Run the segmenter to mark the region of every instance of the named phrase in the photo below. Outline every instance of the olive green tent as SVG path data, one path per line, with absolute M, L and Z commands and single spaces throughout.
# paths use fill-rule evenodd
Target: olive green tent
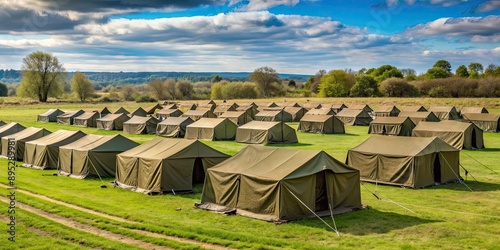
M 157 119 L 153 117 L 132 116 L 130 119 L 123 123 L 123 131 L 124 133 L 133 134 L 155 134 L 157 125 L 160 121 Z
M 159 110 L 163 109 L 163 105 L 162 107 L 161 105 L 157 103 L 157 104 L 150 106 L 144 109 L 148 115 L 149 114 L 151 115 L 156 113 L 154 112 L 158 109 L 161 109 Z
M 460 180 L 459 171 L 459 151 L 437 137 L 428 137 L 422 138 L 412 137 L 380 136 L 374 135 L 356 147 L 348 151 L 346 162 L 348 165 L 360 170 L 361 180 L 371 182 L 417 188 L 431 186 L 437 183 L 444 183 L 456 181 Z
M 195 121 L 196 121 L 202 118 L 217 118 L 217 116 L 212 112 L 208 110 L 190 110 L 181 115 L 183 117 L 188 117 Z
M 185 191 L 192 190 L 194 183 L 203 183 L 206 170 L 230 157 L 196 140 L 184 140 L 156 138 L 137 147 L 122 153 L 117 156 L 117 167 L 116 182 L 120 187 L 129 189 L 143 193 L 159 193 L 175 191 Z
M 101 118 L 98 112 L 86 112 L 75 118 L 73 120 L 73 125 L 77 126 L 86 127 L 97 127 L 97 119 Z
M 400 112 L 400 111 L 396 106 L 392 105 L 382 105 L 384 106 L 379 106 L 373 110 L 373 114 L 377 117 L 397 117 Z
M 452 146 L 458 149 L 480 149 L 484 148 L 483 131 L 472 123 L 455 121 L 444 120 L 439 122 L 421 122 L 413 129 L 412 136 L 415 137 L 432 137 L 436 136 L 438 137 Z
M 361 209 L 361 201 L 359 171 L 350 167 L 335 159 L 323 151 L 309 151 L 284 148 L 277 148 L 254 145 L 250 145 L 229 159 L 207 170 L 204 186 L 200 203 L 195 204 L 196 207 L 212 211 L 229 213 L 234 212 L 241 215 L 269 221 L 283 221 L 315 216 L 309 210 L 313 211 L 319 216 L 329 216 L 332 210 L 334 214 Z
M 468 113 L 489 113 L 487 109 L 484 107 L 462 107 L 462 109 L 460 111 L 461 114 Z
M 127 114 L 123 113 L 120 113 L 118 114 L 109 114 L 102 118 L 97 119 L 97 129 L 110 130 L 123 130 L 123 123 L 131 118 Z
M 303 116 L 307 113 L 307 110 L 301 107 L 286 107 L 285 106 L 284 111 L 290 113 L 292 116 L 292 122 L 299 122 Z
M 365 110 L 367 112 L 372 112 L 373 110 L 369 105 L 365 104 L 353 104 L 355 105 L 351 105 L 350 104 L 349 109 L 358 110 Z
M 246 105 L 248 106 L 240 106 L 235 110 L 238 111 L 244 111 L 253 119 L 255 119 L 255 115 L 260 112 L 259 111 L 255 106 L 251 105 Z
M 317 109 L 312 109 L 308 111 L 305 115 L 335 115 L 335 113 L 333 109 L 331 108 L 321 108 Z
M 65 113 L 58 116 L 57 117 L 57 123 L 60 124 L 73 125 L 74 118 L 79 116 L 86 112 L 84 111 L 80 109 L 81 110 L 73 111 L 66 111 Z
M 121 106 L 118 110 L 113 113 L 114 114 L 129 114 L 129 110 L 128 112 L 125 108 L 122 107 Z
M 217 140 L 234 140 L 236 132 L 238 126 L 230 120 L 226 118 L 201 118 L 201 119 L 191 124 L 186 127 L 186 131 L 185 138 L 188 139 Z
M 496 114 L 474 113 L 464 113 L 462 115 L 464 119 L 473 123 L 484 131 L 491 132 L 500 132 L 500 114 Z
M 178 109 L 178 105 L 175 103 L 167 103 L 163 105 L 162 108 L 163 109 Z
M 192 103 L 180 103 L 177 108 L 182 111 L 184 112 L 188 110 L 194 110 L 196 109 L 196 105 Z
M 203 106 L 212 105 L 216 105 L 216 102 L 213 100 L 204 100 L 206 101 L 202 101 L 198 102 L 197 106 Z
M 413 112 L 403 111 L 399 113 L 398 117 L 408 117 L 412 120 L 414 124 L 417 124 L 422 121 L 434 122 L 438 122 L 440 121 L 438 117 L 432 112 L 423 111 L 419 112 Z
M 58 109 L 49 109 L 48 111 L 42 114 L 39 114 L 37 117 L 37 121 L 42 122 L 57 122 L 57 117 L 60 115 L 64 114 L 64 112 Z
M 427 110 L 432 112 L 441 120 L 456 120 L 460 118 L 459 114 L 457 110 L 454 106 L 435 106 L 431 107 Z
M 23 166 L 39 169 L 56 169 L 59 157 L 59 148 L 63 146 L 73 142 L 85 136 L 86 134 L 80 131 L 73 131 L 59 130 L 38 139 L 26 142 L 23 162 Z
M 6 125 L 6 123 L 4 121 L 0 120 L 0 127 Z
M 233 122 L 240 126 L 252 121 L 254 121 L 253 120 L 249 114 L 247 112 L 243 111 L 227 111 L 219 116 L 219 118 L 227 118 Z
M 306 109 L 309 110 L 315 109 L 319 109 L 322 108 L 322 105 L 318 103 L 306 102 L 308 103 L 306 103 L 302 105 L 301 106 Z
M 2 143 L 1 152 L 1 156 L 7 156 L 8 152 L 8 140 L 13 139 L 16 143 L 16 148 L 17 146 L 16 152 L 17 160 L 22 161 L 24 156 L 25 148 L 25 143 L 29 141 L 38 139 L 47 135 L 51 133 L 51 132 L 43 128 L 29 127 L 14 134 L 7 136 L 1 138 L 1 145 Z
M 298 143 L 298 139 L 295 131 L 293 128 L 282 122 L 255 121 L 253 121 L 248 123 L 237 128 L 236 135 L 236 142 L 244 143 L 259 144 L 265 144 L 288 143 Z
M 99 118 L 104 117 L 106 115 L 111 113 L 111 111 L 106 107 L 105 107 L 102 109 L 94 111 L 99 113 Z
M 378 117 L 370 123 L 368 133 L 371 134 L 389 135 L 396 136 L 412 136 L 412 131 L 415 125 L 409 117 Z
M 338 113 L 344 109 L 348 108 L 345 104 L 341 103 L 343 104 L 324 104 L 323 103 L 322 108 L 330 108 L 336 113 Z
M 272 102 L 270 103 L 256 103 L 254 104 L 258 107 L 256 108 L 260 110 L 263 108 L 270 107 L 279 107 L 276 103 Z
M 277 103 L 275 104 L 279 107 L 296 107 L 300 108 L 302 106 L 295 102 L 279 102 L 281 103 Z
M 368 126 L 373 119 L 372 118 L 368 113 L 368 112 L 362 109 L 352 109 L 348 108 L 350 109 L 343 109 L 338 113 L 337 113 L 336 117 L 340 120 L 346 125 L 361 126 Z
M 402 112 L 427 112 L 427 109 L 425 107 L 416 105 L 414 106 L 403 106 L 401 109 Z
M 239 106 L 235 103 L 232 104 L 224 103 L 222 104 L 217 105 L 213 111 L 214 114 L 218 117 L 224 113 L 228 111 L 236 111 L 236 110 L 238 107 Z
M 187 117 L 170 117 L 159 123 L 158 124 L 156 130 L 156 134 L 160 136 L 169 137 L 178 137 L 183 138 L 185 135 L 186 131 L 186 127 L 190 124 L 194 122 L 191 118 Z
M 94 135 L 87 135 L 72 143 L 60 147 L 59 152 L 59 174 L 76 178 L 82 179 L 89 176 L 96 177 L 115 177 L 116 167 L 116 155 L 139 145 L 139 144 L 121 135 L 108 136 Z
M 140 107 L 127 114 L 129 115 L 129 117 L 135 116 L 139 116 L 146 117 L 147 115 L 147 111 Z
M 275 121 L 292 122 L 292 115 L 289 113 L 283 110 L 276 110 L 272 111 L 261 111 L 255 116 L 255 120 L 260 121 Z
M 24 126 L 20 124 L 15 122 L 11 122 L 11 123 L 4 125 L 0 127 L 0 138 L 5 137 L 7 137 L 11 135 L 19 132 L 25 129 L 25 127 Z M 0 142 L 0 154 L 2 151 L 2 145 Z
M 156 117 L 159 119 L 165 119 L 169 117 L 179 117 L 184 113 L 178 109 L 162 109 L 156 112 Z
M 195 110 L 202 111 L 207 111 L 214 112 L 215 108 L 216 108 L 216 104 L 205 104 L 203 105 L 197 105 Z
M 344 134 L 345 130 L 344 123 L 333 115 L 305 115 L 300 121 L 298 128 L 298 131 L 304 132 L 324 134 Z

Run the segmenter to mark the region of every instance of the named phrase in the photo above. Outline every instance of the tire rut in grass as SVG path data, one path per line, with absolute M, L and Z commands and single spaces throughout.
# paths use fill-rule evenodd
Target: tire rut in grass
M 108 239 L 126 244 L 133 245 L 146 249 L 173 249 L 164 246 L 160 246 L 138 240 L 122 235 L 113 233 L 88 225 L 79 223 L 61 216 L 49 213 L 27 205 L 18 202 L 16 204 L 19 208 L 38 215 L 55 222 L 90 234 L 106 238 Z M 11 202 L 6 198 L 0 196 L 0 201 L 7 203 Z

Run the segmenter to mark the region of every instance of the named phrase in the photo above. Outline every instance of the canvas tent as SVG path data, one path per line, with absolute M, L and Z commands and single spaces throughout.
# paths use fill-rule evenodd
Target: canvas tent
M 164 102 L 164 106 L 163 104 L 162 109 L 178 109 L 178 107 L 176 103 L 169 103 L 165 104 Z
M 460 110 L 461 114 L 468 113 L 489 113 L 487 109 L 484 107 L 464 107 Z
M 96 127 L 97 125 L 97 119 L 101 118 L 100 117 L 99 113 L 95 112 L 85 112 L 79 116 L 74 118 L 73 123 L 73 125 L 77 126 L 88 127 Z
M 365 104 L 354 104 L 356 105 L 351 105 L 350 104 L 349 109 L 360 110 L 364 110 L 369 113 L 370 112 L 374 111 L 373 110 L 369 105 Z
M 425 107 L 416 105 L 417 106 L 405 106 L 401 108 L 401 111 L 404 112 L 427 112 L 427 109 Z
M 167 118 L 170 117 L 178 117 L 182 115 L 184 113 L 178 109 L 162 109 L 156 112 L 156 116 L 157 118 L 162 120 Z
M 264 144 L 287 143 L 298 143 L 298 139 L 295 130 L 286 124 L 282 122 L 253 121 L 248 123 L 237 128 L 236 137 L 236 142 L 254 144 Z
M 97 119 L 97 129 L 110 130 L 122 130 L 123 128 L 123 123 L 131 118 L 124 113 L 120 113 L 118 114 L 109 114 L 102 118 Z
M 254 119 L 256 114 L 260 112 L 258 110 L 255 106 L 251 105 L 246 105 L 248 106 L 240 106 L 235 110 L 238 111 L 244 111 L 253 119 Z
M 187 117 L 170 117 L 159 123 L 158 124 L 156 130 L 156 134 L 160 136 L 169 137 L 179 137 L 183 138 L 185 136 L 186 128 L 188 125 L 194 122 L 191 118 Z
M 307 113 L 307 110 L 301 107 L 286 107 L 285 106 L 284 111 L 290 113 L 292 116 L 292 122 L 299 122 L 302 117 Z
M 39 114 L 37 117 L 37 121 L 42 122 L 57 122 L 57 117 L 60 115 L 64 114 L 64 112 L 58 109 L 49 109 L 49 110 L 42 114 Z
M 212 112 L 208 110 L 190 110 L 181 115 L 183 117 L 188 117 L 195 121 L 196 121 L 202 118 L 217 118 L 217 116 Z
M 427 137 L 423 138 L 409 137 L 402 137 L 372 136 L 356 147 L 348 151 L 346 162 L 348 165 L 360 170 L 361 180 L 371 182 L 417 188 L 431 186 L 437 183 L 445 183 L 459 180 L 459 151 L 437 137 Z
M 0 127 L 0 138 L 4 137 L 8 138 L 7 137 L 11 135 L 19 132 L 25 129 L 25 127 L 24 126 L 20 124 L 15 122 L 11 122 L 11 123 L 4 125 Z M 0 154 L 2 151 L 2 145 L 0 142 Z
M 318 103 L 306 102 L 308 103 L 303 104 L 302 107 L 308 110 L 317 109 L 323 108 L 322 107 L 322 105 Z
M 412 131 L 415 125 L 409 117 L 378 117 L 370 123 L 368 133 L 371 134 L 389 135 L 396 136 L 412 136 Z
M 298 127 L 298 131 L 304 132 L 324 134 L 344 134 L 345 130 L 344 123 L 337 118 L 333 115 L 305 115 L 300 121 Z
M 432 137 L 436 136 L 438 137 L 452 146 L 458 149 L 480 149 L 484 148 L 483 134 L 482 130 L 472 123 L 465 122 L 453 121 L 444 120 L 440 122 L 421 122 L 413 129 L 412 136 L 415 137 Z
M 484 131 L 491 132 L 500 132 L 500 114 L 494 114 L 474 113 L 464 113 L 462 115 L 464 119 L 473 123 L 477 126 Z
M 26 142 L 24 155 L 23 162 L 23 166 L 40 169 L 56 169 L 59 157 L 59 148 L 63 146 L 73 142 L 87 135 L 81 131 L 73 131 L 59 130 L 38 139 Z
M 102 109 L 94 111 L 99 113 L 99 118 L 104 117 L 106 115 L 111 113 L 111 111 L 106 107 L 105 107 Z
M 289 113 L 283 110 L 274 110 L 269 111 L 262 111 L 257 114 L 256 113 L 255 120 L 260 121 L 275 121 L 292 122 L 292 115 Z
M 275 104 L 279 107 L 296 107 L 300 108 L 302 106 L 295 102 L 279 102 L 281 103 L 277 103 Z
M 0 120 L 0 127 L 6 125 L 6 123 L 4 121 Z
M 227 118 L 233 122 L 240 126 L 245 124 L 253 120 L 249 114 L 247 112 L 243 111 L 227 111 L 219 116 L 219 118 Z
M 96 177 L 115 177 L 116 167 L 116 155 L 139 145 L 139 144 L 121 135 L 108 136 L 94 135 L 87 135 L 72 143 L 60 147 L 59 152 L 59 174 L 81 179 L 91 176 Z
M 320 216 L 329 215 L 332 209 L 334 214 L 361 209 L 361 201 L 359 175 L 359 171 L 350 167 L 335 159 L 323 151 L 310 151 L 250 145 L 229 159 L 207 170 L 201 201 L 195 207 L 213 211 L 229 213 L 234 212 L 241 215 L 269 221 L 283 221 L 315 216 L 308 210 L 310 209 Z
M 25 143 L 28 141 L 35 140 L 39 138 L 43 137 L 51 133 L 51 132 L 43 128 L 29 127 L 18 132 L 2 138 L 1 139 L 2 148 L 1 146 L 1 156 L 7 156 L 8 152 L 8 140 L 9 138 L 13 139 L 16 143 L 16 152 L 17 160 L 22 161 L 24 156 L 25 147 Z
M 343 104 L 327 104 L 329 105 L 324 104 L 323 103 L 322 108 L 330 108 L 336 113 L 338 113 L 344 109 L 348 108 L 345 104 L 341 103 Z
M 434 113 L 440 120 L 456 120 L 460 118 L 458 112 L 454 106 L 432 106 L 434 107 L 430 107 L 428 111 L 430 111 Z
M 116 111 L 115 110 L 114 114 L 129 114 L 129 110 L 128 112 L 125 108 L 121 107 Z
M 154 112 L 158 109 L 161 109 L 159 110 L 163 109 L 163 105 L 162 107 L 161 105 L 157 103 L 157 104 L 150 106 L 144 109 L 148 115 L 149 114 L 151 115 L 156 113 Z
M 230 120 L 226 118 L 201 118 L 201 119 L 191 124 L 186 127 L 186 131 L 185 138 L 188 139 L 219 140 L 234 140 L 236 132 L 238 126 Z
M 400 111 L 396 106 L 392 105 L 386 105 L 382 106 L 379 106 L 373 110 L 373 114 L 377 117 L 397 117 L 400 112 Z
M 238 106 L 236 103 L 230 104 L 225 103 L 217 105 L 213 111 L 215 115 L 219 117 L 219 116 L 228 111 L 237 111 L 235 110 L 239 107 Z
M 230 157 L 196 140 L 181 140 L 157 138 L 122 153 L 117 156 L 117 166 L 116 183 L 121 187 L 144 193 L 159 193 L 175 191 L 185 191 L 192 190 L 193 184 L 198 183 L 203 183 L 206 170 Z
M 192 103 L 180 103 L 177 108 L 182 111 L 184 112 L 185 111 L 190 110 L 194 110 L 196 109 L 196 105 Z
M 203 105 L 197 105 L 195 110 L 202 111 L 207 111 L 214 112 L 215 108 L 216 108 L 216 104 L 205 104 Z
M 61 115 L 57 116 L 57 123 L 60 124 L 73 125 L 74 119 L 74 118 L 79 116 L 86 112 L 83 111 L 82 109 L 75 111 L 68 111 Z
M 123 131 L 124 133 L 133 134 L 155 134 L 157 125 L 160 121 L 157 119 L 153 117 L 132 116 L 131 118 L 123 123 Z
M 409 117 L 413 122 L 413 123 L 417 124 L 422 121 L 434 122 L 438 122 L 440 121 L 438 117 L 432 112 L 411 112 L 403 111 L 399 113 L 398 117 Z
M 135 116 L 139 116 L 146 117 L 147 115 L 147 111 L 140 107 L 127 114 L 129 115 L 129 117 Z
M 308 111 L 305 115 L 334 115 L 335 113 L 333 109 L 331 108 L 321 108 L 317 109 L 312 109 Z
M 346 125 L 361 126 L 368 126 L 373 119 L 372 118 L 368 113 L 368 112 L 362 109 L 343 109 L 343 110 L 338 113 L 337 113 L 336 117 L 340 120 Z

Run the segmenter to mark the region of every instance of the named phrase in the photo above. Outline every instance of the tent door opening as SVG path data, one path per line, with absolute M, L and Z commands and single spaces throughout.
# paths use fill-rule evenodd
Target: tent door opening
M 434 162 L 434 170 L 433 168 L 434 176 L 434 182 L 437 183 L 441 183 L 441 168 L 440 159 L 440 155 L 441 154 L 437 153 Z
M 476 132 L 473 128 L 472 132 L 472 136 L 471 141 L 472 139 L 471 145 L 473 149 L 477 149 L 478 147 L 476 141 L 477 140 L 476 136 Z
M 315 211 L 324 211 L 329 209 L 328 202 L 328 200 L 326 186 L 325 171 L 322 171 L 316 174 L 316 180 L 315 195 L 316 199 L 315 204 Z
M 195 160 L 193 168 L 192 183 L 193 184 L 203 183 L 205 178 L 205 173 L 203 165 L 202 158 L 197 157 Z

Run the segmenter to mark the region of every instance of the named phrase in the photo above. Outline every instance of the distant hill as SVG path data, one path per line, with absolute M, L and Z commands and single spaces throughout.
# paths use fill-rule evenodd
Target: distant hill
M 158 78 L 167 79 L 165 78 L 184 79 L 194 82 L 203 81 L 210 81 L 214 76 L 219 75 L 224 79 L 230 81 L 247 81 L 250 72 L 84 72 L 89 78 L 89 79 L 95 83 L 104 85 L 117 84 L 142 84 Z M 21 79 L 21 75 L 19 70 L 0 70 L 0 82 L 7 83 L 19 83 Z M 278 75 L 283 79 L 288 79 L 298 81 L 307 81 L 310 75 L 284 74 Z M 74 73 L 75 72 L 68 72 L 68 81 Z

